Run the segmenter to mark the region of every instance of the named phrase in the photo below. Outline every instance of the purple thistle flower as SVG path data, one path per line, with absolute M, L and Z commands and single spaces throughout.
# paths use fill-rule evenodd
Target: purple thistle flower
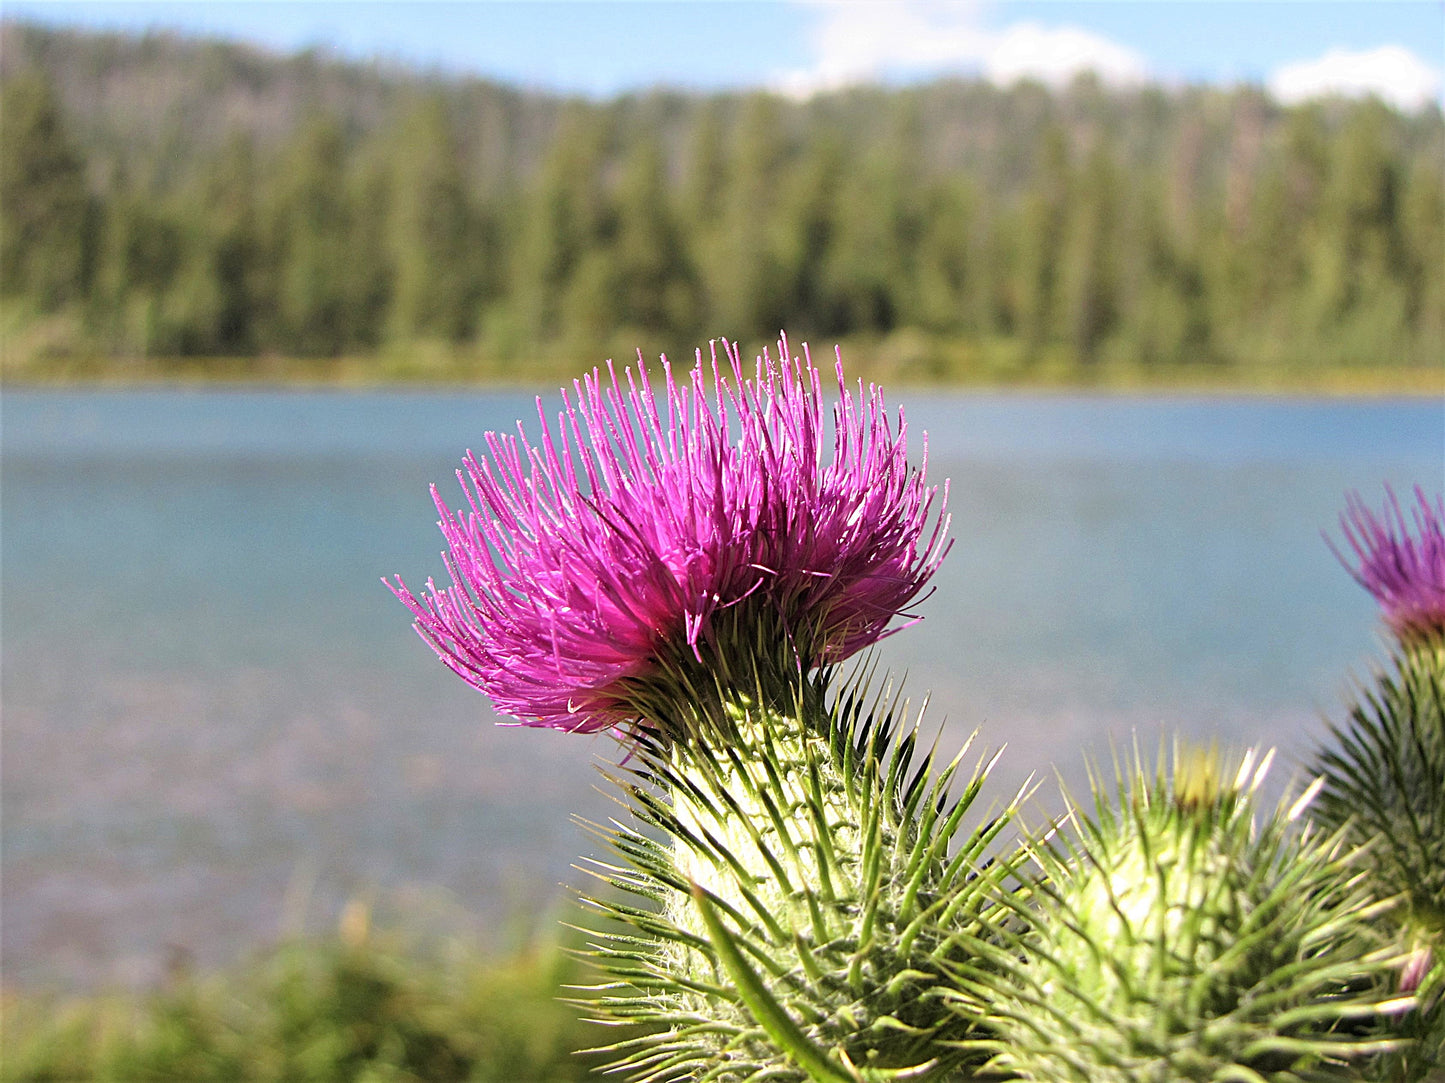
M 753 660 L 782 643 L 798 673 L 838 662 L 887 635 L 889 622 L 915 600 L 949 548 L 946 485 L 937 516 L 931 514 L 937 491 L 906 460 L 906 427 L 901 409 L 895 435 L 880 390 L 849 392 L 838 357 L 833 455 L 825 462 L 821 380 L 808 355 L 790 360 L 784 336 L 777 364 L 763 351 L 753 379 L 745 379 L 737 345 L 724 344 L 724 364 L 712 348 L 710 379 L 699 349 L 695 368 L 679 381 L 663 357 L 666 390 L 659 406 L 645 367 L 587 375 L 567 395 L 554 432 L 538 399 L 542 442 L 487 433 L 487 458 L 468 453 L 459 474 L 469 506 L 454 513 L 432 489 L 449 549 L 444 557 L 453 586 L 413 595 L 399 577 L 389 587 L 416 617 L 416 629 L 451 669 L 525 724 L 589 733 L 646 723 L 651 690 L 689 660 L 753 676 Z
M 1420 486 L 1414 487 L 1418 505 L 1413 509 L 1414 529 L 1413 534 L 1393 490 L 1386 486 L 1388 503 L 1378 518 L 1357 493 L 1347 494 L 1347 507 L 1340 520 L 1344 536 L 1356 559 L 1352 561 L 1331 544 L 1333 550 L 1352 575 L 1379 602 L 1385 622 L 1402 642 L 1445 633 L 1445 504 L 1438 496 L 1433 506 Z

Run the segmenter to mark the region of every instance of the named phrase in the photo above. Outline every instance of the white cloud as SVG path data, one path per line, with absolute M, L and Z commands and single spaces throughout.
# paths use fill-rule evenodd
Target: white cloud
M 1268 80 L 1269 91 L 1283 104 L 1295 104 L 1309 99 L 1328 96 L 1363 97 L 1373 94 L 1403 110 L 1416 110 L 1441 97 L 1442 74 L 1411 51 L 1395 44 L 1363 51 L 1333 48 L 1317 59 L 1286 64 L 1275 70 Z
M 1069 26 L 1045 27 L 1037 23 L 1027 22 L 1013 25 L 997 35 L 983 61 L 983 71 L 990 81 L 1004 85 L 1026 78 L 1033 78 L 1054 86 L 1064 85 L 1083 72 L 1094 71 L 1104 82 L 1119 85 L 1137 84 L 1146 80 L 1149 74 L 1144 59 L 1133 50 L 1088 31 Z
M 810 5 L 818 14 L 814 37 L 816 59 L 809 68 L 787 72 L 776 81 L 781 90 L 799 96 L 898 75 L 926 75 L 952 71 L 975 72 L 1002 86 L 1030 77 L 1052 85 L 1064 85 L 1082 72 L 1094 71 L 1106 82 L 1118 84 L 1138 83 L 1148 76 L 1144 58 L 1128 48 L 1092 32 L 1073 26 L 1047 26 L 1034 22 L 1016 23 L 996 31 L 982 26 L 978 3 L 937 0 L 816 0 Z

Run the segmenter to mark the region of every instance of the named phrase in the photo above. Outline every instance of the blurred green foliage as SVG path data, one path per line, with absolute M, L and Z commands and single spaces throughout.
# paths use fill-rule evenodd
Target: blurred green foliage
M 718 333 L 760 345 L 785 327 L 797 338 L 861 345 L 868 374 L 891 379 L 1084 380 L 1188 368 L 1258 383 L 1260 373 L 1411 367 L 1438 373 L 1445 353 L 1445 123 L 1437 106 L 1407 116 L 1375 100 L 1280 107 L 1256 87 L 1110 90 L 1085 77 L 1063 91 L 952 80 L 899 89 L 861 88 L 794 101 L 760 92 L 690 95 L 661 90 L 604 101 L 568 99 L 465 79 L 155 35 L 132 38 L 7 23 L 1 32 L 0 318 L 7 376 L 204 374 L 429 379 L 537 379 L 636 348 L 682 354 Z
M 560 1002 L 564 984 L 578 980 L 579 968 L 556 943 L 540 943 L 507 957 L 488 958 L 455 942 L 441 950 L 418 950 L 399 935 L 355 929 L 337 939 L 293 942 L 231 972 L 202 976 L 175 974 L 164 988 L 149 992 L 66 998 L 11 991 L 4 994 L 0 1079 L 10 1083 L 443 1083 L 557 1083 L 586 1079 L 597 1060 L 575 1052 L 602 1042 L 607 1035 L 581 1022 L 578 1010 Z

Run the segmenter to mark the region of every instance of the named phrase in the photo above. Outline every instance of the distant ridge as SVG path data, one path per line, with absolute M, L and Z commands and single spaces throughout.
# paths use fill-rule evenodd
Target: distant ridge
M 0 24 L 0 78 L 7 103 L 3 321 L 7 374 L 47 372 L 56 358 L 94 357 L 102 369 L 156 358 L 393 356 L 373 376 L 460 378 L 513 373 L 521 358 L 685 348 L 720 332 L 762 342 L 784 325 L 803 335 L 875 343 L 879 371 L 932 379 L 1010 379 L 1048 372 L 1150 371 L 1177 364 L 1257 370 L 1381 364 L 1430 367 L 1445 355 L 1445 123 L 1437 106 L 1408 116 L 1373 100 L 1281 107 L 1257 87 L 1111 89 L 1086 76 L 1063 90 L 950 78 L 903 88 L 858 87 L 797 101 L 764 92 L 639 91 L 600 101 L 511 87 L 475 77 L 169 34 L 90 33 L 10 20 Z
M 0 78 L 39 68 L 51 79 L 77 138 L 122 159 L 147 157 L 163 149 L 181 155 L 210 153 L 239 131 L 265 147 L 279 145 L 316 111 L 329 114 L 355 139 L 378 130 L 418 95 L 439 95 L 449 103 L 463 146 L 500 127 L 524 177 L 539 163 L 566 106 L 664 121 L 660 134 L 674 143 L 687 134 L 694 114 L 707 103 L 728 106 L 765 91 L 691 92 L 667 88 L 625 93 L 599 102 L 381 59 L 349 60 L 315 48 L 288 54 L 245 42 L 160 30 L 138 35 L 53 28 L 27 21 L 0 20 Z M 989 171 L 985 156 L 1008 160 L 1008 142 L 1028 145 L 1046 114 L 1053 113 L 1080 142 L 1103 125 L 1119 136 L 1139 164 L 1155 163 L 1166 130 L 1187 123 L 1199 128 L 1201 168 L 1218 170 L 1225 142 L 1238 124 L 1261 126 L 1266 134 L 1289 112 L 1257 87 L 1107 88 L 1085 75 L 1067 90 L 1052 92 L 1034 82 L 1001 89 L 979 78 L 945 78 L 905 88 L 855 87 L 800 100 L 776 99 L 795 127 L 831 119 L 867 142 L 882 134 L 876 117 L 883 102 L 905 101 L 932 136 L 929 167 Z M 1401 119 L 1404 138 L 1417 145 L 1440 126 L 1439 108 Z M 1333 127 L 1355 106 L 1342 100 L 1317 106 Z M 997 180 L 1026 179 L 1015 170 Z

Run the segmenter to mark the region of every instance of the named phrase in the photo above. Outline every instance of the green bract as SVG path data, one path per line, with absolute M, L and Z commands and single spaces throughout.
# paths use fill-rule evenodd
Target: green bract
M 1386 1078 L 1404 1080 L 1445 1079 L 1445 636 L 1438 632 L 1398 646 L 1389 668 L 1379 672 L 1373 687 L 1362 688 L 1344 726 L 1332 728 L 1332 742 L 1317 755 L 1317 769 L 1325 779 L 1317 814 L 1319 820 L 1345 836 L 1364 851 L 1365 884 L 1377 899 L 1400 897 L 1404 904 L 1383 917 L 1382 929 L 1396 936 L 1410 958 L 1401 970 L 1400 985 L 1418 995 L 1420 1010 L 1400 1020 L 1395 1032 L 1416 1042 L 1391 1059 Z
M 1333 728 L 1333 743 L 1318 756 L 1318 769 L 1326 780 L 1317 812 L 1321 821 L 1344 830 L 1359 845 L 1369 845 L 1372 875 L 1382 896 L 1401 894 L 1408 900 L 1410 917 L 1438 937 L 1445 929 L 1445 638 L 1437 635 L 1425 642 L 1399 650 L 1390 669 L 1379 674 L 1374 688 L 1363 688 L 1343 727 Z
M 1387 993 L 1399 956 L 1368 920 L 1375 903 L 1342 833 L 1325 834 L 1298 821 L 1310 795 L 1263 818 L 1256 816 L 1255 793 L 1268 765 L 1247 756 L 1230 771 L 1217 757 L 1176 753 L 1173 773 L 1162 760 L 1152 780 L 1137 756 L 1120 777 L 1116 808 L 1096 780 L 1093 812 L 1072 811 L 1065 830 L 1022 850 L 1009 864 L 1027 891 L 1000 895 L 1015 921 L 998 942 L 977 945 L 986 965 L 964 966 L 957 975 L 973 999 L 972 1011 L 989 1016 L 991 1068 L 1012 1079 L 1089 1083 L 1157 1083 L 1369 1078 L 1351 1074 L 1350 1062 L 1394 1047 L 1369 1031 L 1376 1017 L 1410 1009 L 1414 1001 Z
M 944 1079 L 978 1053 L 966 1045 L 978 1027 L 948 975 L 983 933 L 982 914 L 993 906 L 988 880 L 977 873 L 1013 810 L 970 830 L 962 829 L 990 766 L 979 764 L 956 799 L 949 794 L 964 753 L 937 771 L 931 751 L 915 766 L 916 728 L 903 732 L 898 704 L 867 703 L 861 687 L 824 704 L 820 680 L 802 690 L 788 711 L 735 695 L 713 737 L 693 744 L 643 744 L 629 776 L 617 779 L 642 825 L 599 828 L 623 862 L 599 869 L 607 884 L 644 900 L 642 907 L 601 896 L 590 904 L 620 923 L 596 942 L 591 955 L 609 977 L 600 1006 L 607 1020 L 648 1024 L 651 1034 L 616 1046 L 617 1066 L 639 1080 L 857 1080 L 923 1075 Z

